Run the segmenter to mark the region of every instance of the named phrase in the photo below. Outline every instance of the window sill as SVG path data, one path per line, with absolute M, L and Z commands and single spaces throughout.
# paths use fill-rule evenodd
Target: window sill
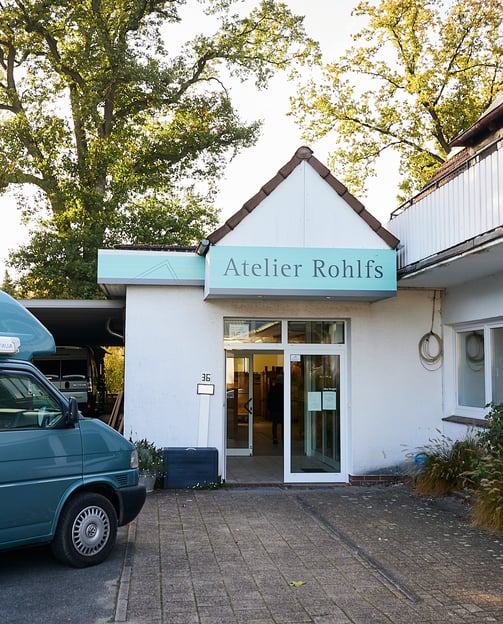
M 487 420 L 478 418 L 452 415 L 448 417 L 442 418 L 442 421 L 477 427 L 486 428 L 488 425 Z

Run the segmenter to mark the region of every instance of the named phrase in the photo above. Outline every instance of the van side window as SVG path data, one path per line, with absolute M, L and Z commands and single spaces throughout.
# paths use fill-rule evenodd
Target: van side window
M 54 428 L 63 421 L 62 407 L 56 399 L 34 378 L 28 375 L 19 374 L 5 371 L 0 373 L 0 430 Z

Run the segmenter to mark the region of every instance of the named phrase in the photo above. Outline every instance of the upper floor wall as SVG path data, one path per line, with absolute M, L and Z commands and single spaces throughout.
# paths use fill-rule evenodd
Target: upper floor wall
M 468 159 L 461 159 L 460 165 L 448 167 L 444 174 L 437 178 L 417 195 L 393 213 L 392 217 L 386 228 L 400 240 L 403 246 L 398 253 L 398 266 L 399 270 L 496 229 L 503 225 L 503 137 L 499 136 L 476 152 Z

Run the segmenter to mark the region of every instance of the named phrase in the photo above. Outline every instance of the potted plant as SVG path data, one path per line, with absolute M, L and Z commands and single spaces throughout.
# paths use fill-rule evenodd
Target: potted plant
M 140 478 L 139 482 L 145 485 L 148 492 L 152 492 L 154 488 L 157 478 L 163 474 L 164 466 L 164 459 L 162 449 L 155 446 L 156 445 L 146 439 L 142 439 L 137 441 L 132 441 L 136 448 L 138 453 L 138 458 Z

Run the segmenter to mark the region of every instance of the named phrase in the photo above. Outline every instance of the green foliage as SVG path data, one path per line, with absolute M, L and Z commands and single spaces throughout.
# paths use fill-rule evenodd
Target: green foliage
M 462 490 L 470 480 L 469 472 L 480 455 L 480 446 L 475 436 L 469 435 L 463 440 L 454 440 L 439 432 L 439 437 L 431 440 L 429 445 L 423 447 L 419 450 L 426 458 L 416 479 L 415 490 L 418 495 L 443 496 L 454 490 Z
M 475 494 L 475 498 L 472 510 L 472 518 L 475 525 L 485 527 L 494 531 L 503 531 L 503 457 L 500 453 L 499 457 L 490 455 L 483 458 L 484 476 L 481 478 L 479 486 Z
M 104 359 L 105 384 L 106 382 L 107 393 L 112 394 L 118 394 L 123 389 L 124 383 L 124 347 L 108 347 Z
M 487 428 L 477 434 L 477 438 L 480 445 L 482 454 L 473 472 L 473 477 L 477 480 L 478 486 L 475 493 L 475 499 L 472 509 L 472 517 L 475 525 L 489 528 L 494 531 L 503 531 L 503 404 L 493 404 L 490 411 L 486 416 Z
M 192 487 L 192 489 L 197 490 L 212 490 L 221 489 L 223 488 L 223 484 L 219 481 L 217 482 L 206 482 L 202 484 L 197 484 Z
M 477 120 L 503 88 L 502 0 L 448 0 L 441 2 L 434 0 L 381 0 L 377 2 L 361 1 L 353 13 L 366 21 L 366 26 L 352 38 L 356 44 L 340 58 L 326 64 L 319 80 L 311 79 L 292 102 L 292 111 L 303 128 L 305 139 L 310 140 L 330 136 L 337 148 L 333 153 L 330 165 L 353 193 L 364 193 L 366 180 L 374 174 L 378 157 L 386 150 L 394 151 L 399 157 L 401 202 L 422 187 L 445 160 L 450 151 L 450 141 Z
M 462 440 L 454 441 L 442 434 L 427 445 L 419 449 L 419 453 L 424 459 L 416 479 L 415 490 L 419 495 L 443 496 L 454 490 L 468 488 L 472 491 L 474 500 L 471 510 L 471 515 L 474 525 L 484 527 L 494 531 L 503 531 L 503 404 L 491 405 L 491 410 L 486 417 L 487 428 Z
M 187 192 L 182 202 L 167 196 L 158 194 L 144 199 L 131 207 L 128 211 L 117 218 L 117 232 L 121 241 L 125 243 L 136 244 L 191 245 L 195 244 L 204 238 L 206 233 L 216 226 L 217 220 L 212 207 L 206 200 L 192 190 Z
M 69 209 L 45 219 L 33 219 L 39 225 L 31 231 L 31 241 L 10 254 L 10 262 L 19 272 L 16 284 L 20 296 L 27 298 L 33 297 L 69 299 L 74 298 L 96 298 L 103 297 L 96 285 L 97 259 L 97 249 L 103 245 L 103 235 L 100 224 L 96 224 L 84 209 Z
M 216 215 L 209 203 L 193 193 L 189 193 L 183 198 L 179 199 L 159 193 L 133 203 L 112 215 L 106 230 L 102 231 L 101 222 L 95 223 L 83 209 L 68 210 L 38 221 L 38 229 L 32 231 L 32 237 L 30 242 L 11 254 L 11 262 L 20 272 L 16 285 L 19 294 L 24 297 L 67 298 L 99 298 L 104 296 L 96 285 L 97 261 L 97 249 L 111 247 L 116 244 L 194 245 L 204 237 L 207 231 L 217 224 Z
M 488 454 L 498 457 L 503 457 L 503 404 L 491 405 L 491 410 L 486 416 L 487 428 L 478 434 L 479 440 Z
M 1 286 L 1 290 L 6 293 L 13 297 L 17 297 L 18 296 L 15 285 L 9 274 L 7 270 L 5 270 L 3 282 Z
M 142 440 L 132 441 L 138 452 L 139 468 L 140 472 L 147 473 L 154 476 L 159 476 L 163 473 L 164 467 L 164 463 L 163 450 L 157 447 L 151 442 L 146 439 L 140 439 Z
M 305 34 L 302 18 L 294 16 L 282 2 L 260 1 L 249 15 L 240 16 L 233 10 L 241 3 L 237 0 L 68 0 L 28 1 L 4 0 L 0 14 L 0 191 L 25 184 L 39 191 L 35 200 L 23 205 L 24 220 L 31 224 L 31 241 L 11 256 L 10 262 L 21 274 L 19 285 L 23 295 L 67 298 L 100 296 L 96 286 L 96 249 L 124 242 L 152 244 L 193 244 L 203 237 L 202 228 L 215 226 L 218 214 L 214 206 L 214 182 L 225 173 L 225 164 L 239 151 L 256 143 L 261 124 L 242 121 L 234 109 L 229 88 L 231 79 L 254 81 L 258 89 L 265 87 L 274 73 L 317 61 L 317 47 Z M 203 12 L 207 34 L 199 34 L 179 47 L 177 43 L 179 23 L 191 20 L 191 10 Z M 189 185 L 197 183 L 199 195 Z

